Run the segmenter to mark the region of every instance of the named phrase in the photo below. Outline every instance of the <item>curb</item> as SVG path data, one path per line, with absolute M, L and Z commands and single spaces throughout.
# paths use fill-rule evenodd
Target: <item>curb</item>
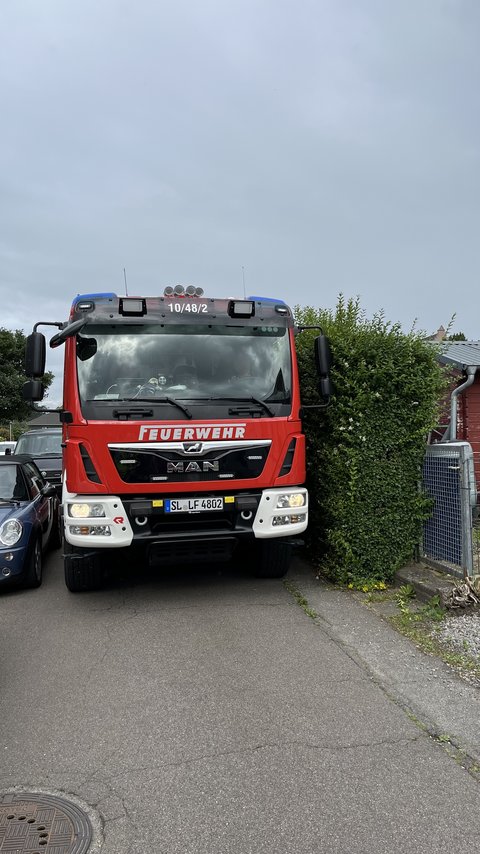
M 408 584 L 414 588 L 418 598 L 426 602 L 435 596 L 443 596 L 448 595 L 454 586 L 461 580 L 455 576 L 442 572 L 436 570 L 420 562 L 410 564 L 402 568 L 395 573 L 395 585 L 400 586 Z

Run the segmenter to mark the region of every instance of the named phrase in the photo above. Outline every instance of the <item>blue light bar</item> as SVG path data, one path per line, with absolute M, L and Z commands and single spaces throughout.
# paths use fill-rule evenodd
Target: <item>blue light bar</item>
M 282 305 L 286 305 L 286 304 L 283 300 L 279 299 L 271 298 L 260 296 L 248 296 L 247 300 L 258 301 L 268 303 L 278 304 Z

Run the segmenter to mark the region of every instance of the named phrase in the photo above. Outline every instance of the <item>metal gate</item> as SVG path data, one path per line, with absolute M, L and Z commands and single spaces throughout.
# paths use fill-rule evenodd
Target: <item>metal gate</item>
M 433 501 L 432 515 L 424 525 L 422 549 L 423 559 L 440 569 L 462 577 L 473 575 L 472 526 L 472 511 L 476 503 L 476 489 L 472 448 L 468 442 L 453 442 L 428 445 L 423 470 L 423 486 L 426 493 Z

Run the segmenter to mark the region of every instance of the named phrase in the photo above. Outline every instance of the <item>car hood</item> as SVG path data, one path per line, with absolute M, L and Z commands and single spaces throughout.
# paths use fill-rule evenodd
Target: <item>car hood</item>
M 4 503 L 0 501 L 0 525 L 2 524 L 10 518 L 17 518 L 22 515 L 24 507 L 26 502 Z

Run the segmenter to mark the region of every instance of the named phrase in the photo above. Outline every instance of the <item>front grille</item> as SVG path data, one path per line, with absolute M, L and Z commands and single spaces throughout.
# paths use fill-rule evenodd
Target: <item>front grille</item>
M 262 474 L 270 447 L 265 444 L 246 448 L 234 448 L 222 451 L 212 450 L 198 456 L 181 453 L 177 451 L 159 448 L 155 449 L 151 448 L 125 449 L 111 448 L 110 452 L 117 472 L 124 483 L 166 483 L 216 481 L 224 481 L 227 489 L 229 479 L 256 479 Z
M 61 483 L 61 474 L 59 473 L 54 473 L 46 471 L 42 472 L 42 473 L 47 481 L 51 483 L 52 484 L 57 484 Z
M 197 515 L 191 514 L 178 514 L 186 518 L 175 518 L 177 514 L 164 514 L 163 516 L 157 517 L 151 525 L 151 530 L 153 534 L 159 535 L 163 534 L 167 531 L 172 533 L 191 532 L 200 532 L 209 530 L 228 531 L 232 530 L 235 525 L 235 514 L 223 511 L 215 513 L 202 513 Z
M 148 554 L 149 564 L 153 566 L 161 564 L 169 564 L 189 562 L 206 562 L 225 561 L 230 559 L 237 544 L 236 538 L 231 537 L 219 537 L 209 540 L 165 541 L 153 544 L 149 547 Z

